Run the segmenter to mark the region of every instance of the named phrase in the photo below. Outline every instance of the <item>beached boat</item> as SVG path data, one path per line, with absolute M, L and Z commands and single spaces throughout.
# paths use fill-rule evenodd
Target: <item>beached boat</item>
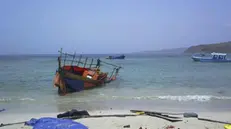
M 116 65 L 105 62 L 98 59 L 96 61 L 92 58 L 84 57 L 82 55 L 78 56 L 75 54 L 71 54 L 63 53 L 61 48 L 60 55 L 58 58 L 58 69 L 54 78 L 54 87 L 58 87 L 58 91 L 59 95 L 64 95 L 70 93 L 77 92 L 88 89 L 104 85 L 105 84 L 115 80 L 121 67 L 120 67 Z M 109 68 L 111 66 L 112 68 L 109 75 L 109 72 L 102 72 L 101 69 L 101 65 L 106 66 L 106 64 Z
M 231 59 L 229 59 L 227 58 L 227 54 L 225 53 L 218 53 L 213 52 L 210 56 L 206 56 L 205 54 L 196 54 L 192 56 L 192 59 L 197 62 L 231 62 Z
M 119 56 L 109 56 L 105 59 L 125 59 L 125 55 L 121 55 Z

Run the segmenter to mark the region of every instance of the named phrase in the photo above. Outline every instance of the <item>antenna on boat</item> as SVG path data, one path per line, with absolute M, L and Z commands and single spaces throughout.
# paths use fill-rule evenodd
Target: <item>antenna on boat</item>
M 92 58 L 90 66 L 91 69 L 92 64 L 94 59 Z
M 85 68 L 88 58 L 89 57 L 86 57 L 84 65 L 84 69 Z
M 78 61 L 77 65 L 78 67 L 81 60 L 82 56 L 83 55 L 80 55 L 79 61 Z
M 76 51 L 73 56 L 73 61 L 72 59 L 71 65 L 73 65 L 73 62 L 75 58 L 76 54 Z
M 67 53 L 65 53 L 64 62 L 64 67 L 65 65 L 66 60 L 67 56 Z
M 61 62 L 62 52 L 62 48 L 57 52 L 60 52 L 60 54 L 58 58 L 58 65 L 60 69 L 61 67 Z
M 60 53 L 61 56 L 62 54 L 62 49 L 63 51 L 62 47 L 58 52 Z

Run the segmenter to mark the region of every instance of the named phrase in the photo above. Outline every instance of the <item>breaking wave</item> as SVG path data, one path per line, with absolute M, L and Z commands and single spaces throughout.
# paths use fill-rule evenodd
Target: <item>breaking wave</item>
M 76 97 L 76 99 L 74 99 L 76 102 L 80 102 L 95 101 L 96 98 L 100 100 L 136 100 L 154 100 L 152 101 L 159 100 L 173 101 L 186 102 L 190 101 L 203 102 L 208 102 L 212 100 L 231 100 L 231 96 L 221 96 L 203 95 L 189 95 L 175 96 L 171 95 L 155 96 L 113 96 L 102 94 L 98 95 L 100 96 L 91 96 L 90 98 L 88 97 L 82 97 L 80 98 Z M 35 99 L 31 98 L 26 98 L 28 97 L 22 98 L 11 98 L 4 97 L 0 98 L 0 103 L 2 103 L 22 101 L 29 102 L 27 101 L 33 102 L 31 101 L 36 101 Z M 74 98 L 65 100 L 66 101 L 73 101 L 73 99 Z
M 179 96 L 173 96 L 167 95 L 169 96 L 158 96 L 159 99 L 168 100 L 184 101 L 198 101 L 202 102 L 209 101 L 213 99 L 220 100 L 231 100 L 231 97 L 223 96 L 218 96 L 202 95 L 195 95 Z
M 192 95 L 176 96 L 169 95 L 165 95 L 163 96 L 137 96 L 133 97 L 123 96 L 113 96 L 109 99 L 127 99 L 144 100 L 164 100 L 181 101 L 192 101 L 205 102 L 213 100 L 231 100 L 231 97 L 225 96 L 220 96 L 204 95 Z M 101 95 L 102 97 L 102 94 Z
M 0 98 L 0 103 L 3 102 L 18 101 L 16 100 L 23 101 L 35 101 L 35 99 L 31 98 L 12 98 L 2 97 L 4 98 Z
M 11 101 L 11 98 L 0 98 L 0 102 L 7 102 Z

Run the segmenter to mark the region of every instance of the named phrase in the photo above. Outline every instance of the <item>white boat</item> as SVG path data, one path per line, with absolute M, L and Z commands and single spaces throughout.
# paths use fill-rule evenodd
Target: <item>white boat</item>
M 209 56 L 204 55 L 206 54 L 200 54 L 198 55 L 196 54 L 192 56 L 192 59 L 197 62 L 231 62 L 231 59 L 229 59 L 227 58 L 227 54 L 225 53 L 218 53 L 214 52 Z

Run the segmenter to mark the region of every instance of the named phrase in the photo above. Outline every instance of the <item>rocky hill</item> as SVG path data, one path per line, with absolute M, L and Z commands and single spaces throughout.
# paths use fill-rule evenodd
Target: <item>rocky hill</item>
M 205 44 L 194 46 L 192 46 L 185 50 L 184 53 L 201 53 L 199 52 L 207 53 L 216 52 L 227 53 L 231 53 L 231 41 L 227 41 L 229 42 L 216 43 L 212 44 Z

